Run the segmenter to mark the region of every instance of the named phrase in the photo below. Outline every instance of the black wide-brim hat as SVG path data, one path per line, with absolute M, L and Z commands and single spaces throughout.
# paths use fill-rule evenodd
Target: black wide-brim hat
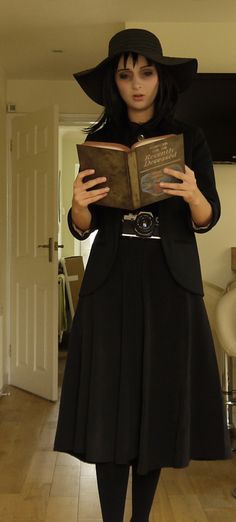
M 108 57 L 98 64 L 96 67 L 76 73 L 73 75 L 81 87 L 90 98 L 98 104 L 103 105 L 103 80 L 105 71 L 114 58 L 128 52 L 134 52 L 141 55 L 154 62 L 168 67 L 168 70 L 173 77 L 177 86 L 179 92 L 185 90 L 191 83 L 197 71 L 198 61 L 194 58 L 184 58 L 164 56 L 159 39 L 152 32 L 142 29 L 126 29 L 119 32 L 112 37 L 109 43 Z

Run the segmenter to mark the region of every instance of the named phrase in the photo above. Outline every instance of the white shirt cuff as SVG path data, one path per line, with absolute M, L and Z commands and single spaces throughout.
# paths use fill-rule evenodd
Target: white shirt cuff
M 193 229 L 197 231 L 198 230 L 204 230 L 208 228 L 210 224 L 210 222 L 208 225 L 204 226 L 199 226 L 194 223 L 192 219 L 192 223 Z
M 80 229 L 77 227 L 76 226 L 73 222 L 72 220 L 72 225 L 74 230 L 82 237 L 83 237 L 88 233 L 90 232 L 90 229 L 88 229 L 84 231 Z

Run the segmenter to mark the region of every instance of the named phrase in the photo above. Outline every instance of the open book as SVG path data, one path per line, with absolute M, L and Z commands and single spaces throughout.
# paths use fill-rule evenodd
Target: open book
M 184 154 L 183 135 L 170 134 L 163 136 L 145 139 L 136 143 L 130 148 L 121 144 L 104 142 L 86 141 L 85 143 L 77 145 L 80 166 L 80 170 L 91 169 L 95 169 L 95 173 L 83 179 L 85 180 L 103 176 L 107 178 L 106 182 L 98 185 L 94 188 L 109 186 L 110 190 L 107 196 L 96 203 L 100 205 L 133 210 L 170 197 L 169 195 L 164 194 L 160 186 L 160 181 L 179 182 L 176 178 L 169 176 L 163 172 L 164 167 L 169 167 L 184 172 Z

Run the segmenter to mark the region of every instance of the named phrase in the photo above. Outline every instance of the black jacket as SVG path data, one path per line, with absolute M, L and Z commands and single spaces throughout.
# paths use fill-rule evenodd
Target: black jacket
M 160 233 L 167 264 L 176 282 L 191 292 L 203 295 L 203 290 L 199 258 L 196 241 L 188 204 L 184 202 L 182 198 L 175 196 L 152 205 L 153 210 L 158 212 L 160 224 Z M 199 188 L 212 206 L 213 214 L 211 224 L 206 228 L 197 230 L 198 233 L 204 233 L 212 228 L 220 218 L 220 204 L 216 188 L 213 168 L 210 153 L 202 131 L 198 128 L 175 121 L 170 124 L 164 123 L 152 131 L 147 130 L 145 125 L 128 124 L 126 129 L 121 129 L 107 125 L 102 129 L 89 136 L 89 140 L 116 142 L 130 146 L 137 141 L 139 134 L 143 134 L 145 138 L 170 133 L 184 133 L 185 159 L 185 164 L 194 171 Z M 91 231 L 98 229 L 90 254 L 81 288 L 80 295 L 92 294 L 105 281 L 113 265 L 116 255 L 120 233 L 123 210 L 105 207 L 98 205 L 91 205 L 92 221 Z M 81 236 L 77 234 L 72 225 L 71 212 L 69 210 L 68 219 L 69 227 L 73 235 L 81 241 Z

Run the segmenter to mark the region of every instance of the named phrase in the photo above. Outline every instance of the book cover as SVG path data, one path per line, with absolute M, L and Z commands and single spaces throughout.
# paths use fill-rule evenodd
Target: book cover
M 77 145 L 80 167 L 81 170 L 90 169 L 96 169 L 94 174 L 86 179 L 94 179 L 101 176 L 106 176 L 107 180 L 105 183 L 97 185 L 96 188 L 107 186 L 111 187 L 108 196 L 96 203 L 101 205 L 133 210 L 167 198 L 172 197 L 162 192 L 159 181 L 177 182 L 177 180 L 163 172 L 164 167 L 169 167 L 179 171 L 184 171 L 184 153 L 183 134 L 175 135 L 172 134 L 143 140 L 134 144 L 131 148 L 115 143 L 86 141 L 85 143 Z

